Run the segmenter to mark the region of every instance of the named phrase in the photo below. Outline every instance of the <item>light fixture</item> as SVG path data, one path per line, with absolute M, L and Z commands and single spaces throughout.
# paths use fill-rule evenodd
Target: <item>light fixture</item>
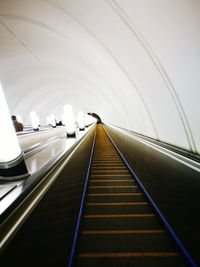
M 83 111 L 79 111 L 78 114 L 77 121 L 79 126 L 79 130 L 82 131 L 84 131 L 85 127 L 84 118 L 84 112 Z
M 13 124 L 4 94 L 1 84 L 0 85 L 0 122 L 1 126 L 0 137 L 0 174 L 1 180 L 10 180 L 23 178 L 29 175 L 29 171 L 28 173 L 24 160 L 24 159 L 17 137 Z
M 50 117 L 51 124 L 53 128 L 56 128 L 56 119 L 54 114 L 51 114 Z
M 49 116 L 47 116 L 46 121 L 47 121 L 47 125 L 50 125 L 51 124 L 51 120 Z
M 17 121 L 23 124 L 23 122 L 22 118 L 20 114 L 19 114 L 15 117 L 17 117 Z
M 36 115 L 36 117 L 38 128 L 40 125 L 40 120 L 38 115 Z
M 31 124 L 33 128 L 34 131 L 38 131 L 39 129 L 39 123 L 38 118 L 35 112 L 33 111 L 31 111 L 30 114 Z
M 71 105 L 67 104 L 68 105 L 64 105 L 63 110 L 64 108 L 64 116 L 63 114 L 64 124 L 66 129 L 67 137 L 75 137 L 76 135 L 76 123 L 72 107 Z

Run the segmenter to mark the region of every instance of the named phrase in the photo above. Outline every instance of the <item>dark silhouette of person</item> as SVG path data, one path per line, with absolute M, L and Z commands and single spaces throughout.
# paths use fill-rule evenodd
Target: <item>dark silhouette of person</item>
M 23 124 L 17 121 L 17 119 L 15 115 L 12 115 L 11 118 L 13 122 L 14 127 L 16 132 L 23 131 Z

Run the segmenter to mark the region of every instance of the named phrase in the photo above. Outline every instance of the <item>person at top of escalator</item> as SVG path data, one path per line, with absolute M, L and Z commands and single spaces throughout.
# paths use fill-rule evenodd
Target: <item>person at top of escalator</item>
M 15 115 L 12 115 L 11 118 L 13 122 L 14 127 L 16 132 L 23 131 L 23 124 L 17 121 L 17 119 Z

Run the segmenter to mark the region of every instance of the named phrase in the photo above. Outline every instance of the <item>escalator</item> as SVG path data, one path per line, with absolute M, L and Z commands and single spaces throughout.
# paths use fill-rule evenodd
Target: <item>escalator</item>
M 97 125 L 96 140 L 94 144 L 94 130 L 90 133 L 86 139 L 76 150 L 51 186 L 11 241 L 1 254 L 0 265 L 16 267 L 35 266 L 56 266 L 60 267 L 64 266 L 89 267 L 109 266 L 122 267 L 127 266 L 154 267 L 177 266 L 175 267 L 191 266 L 187 261 L 155 212 L 137 182 L 132 175 L 107 136 L 102 125 Z M 91 168 L 87 168 L 90 161 Z M 83 211 L 78 211 L 83 206 Z
M 79 229 L 79 236 L 77 240 L 74 261 L 71 265 L 81 267 L 88 266 L 121 266 L 149 266 L 176 266 L 174 267 L 188 266 L 179 250 L 167 232 L 141 190 L 107 136 L 102 126 L 98 125 L 96 140 L 90 174 L 82 217 Z

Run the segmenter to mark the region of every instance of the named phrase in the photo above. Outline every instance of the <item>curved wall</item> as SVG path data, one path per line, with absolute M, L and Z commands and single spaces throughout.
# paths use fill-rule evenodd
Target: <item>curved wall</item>
M 16 114 L 20 113 L 24 119 L 25 123 L 29 123 L 28 112 L 33 109 L 40 115 L 42 123 L 46 121 L 46 116 L 53 112 L 59 117 L 62 112 L 62 105 L 69 102 L 74 106 L 75 112 L 82 110 L 99 114 L 103 121 L 170 143 L 195 152 L 200 152 L 200 126 L 199 122 L 200 112 L 199 104 L 200 94 L 199 86 L 200 54 L 200 2 L 195 0 L 139 0 L 40 0 L 34 1 L 28 0 L 0 0 L 0 77 L 8 102 L 11 112 Z

